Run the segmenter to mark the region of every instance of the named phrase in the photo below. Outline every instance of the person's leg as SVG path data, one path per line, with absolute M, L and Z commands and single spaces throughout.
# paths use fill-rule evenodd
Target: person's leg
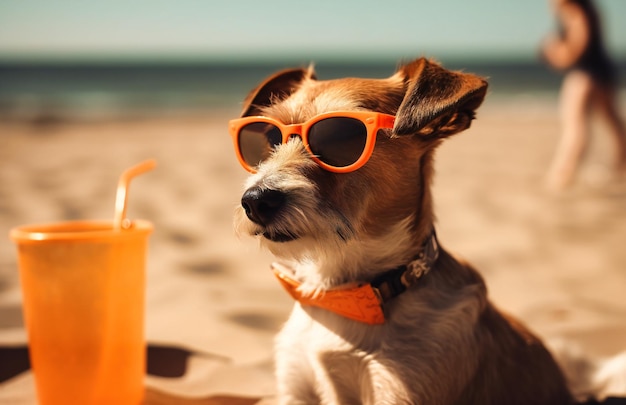
M 607 86 L 600 86 L 595 92 L 595 98 L 597 101 L 597 106 L 599 110 L 608 123 L 608 129 L 613 141 L 615 150 L 614 167 L 618 175 L 626 175 L 626 128 L 618 110 L 618 106 L 616 98 L 616 88 Z
M 593 83 L 589 75 L 578 71 L 572 71 L 566 75 L 562 84 L 559 102 L 561 127 L 561 137 L 548 173 L 547 183 L 550 188 L 558 190 L 566 187 L 573 181 L 579 162 L 588 144 L 589 132 L 589 115 L 590 99 L 592 95 Z

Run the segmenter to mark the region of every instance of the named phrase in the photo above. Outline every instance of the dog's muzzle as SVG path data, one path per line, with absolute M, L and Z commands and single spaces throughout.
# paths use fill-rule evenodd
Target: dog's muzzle
M 253 222 L 261 226 L 264 230 L 261 234 L 266 238 L 275 242 L 285 242 L 297 239 L 297 235 L 281 232 L 276 232 L 271 230 L 271 226 L 275 221 L 280 212 L 285 206 L 287 198 L 285 193 L 277 190 L 269 189 L 256 186 L 250 188 L 244 192 L 241 200 L 241 204 L 248 218 Z

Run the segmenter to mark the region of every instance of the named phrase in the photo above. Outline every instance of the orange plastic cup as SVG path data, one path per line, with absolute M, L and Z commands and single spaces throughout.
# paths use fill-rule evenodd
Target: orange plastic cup
M 125 229 L 116 229 L 111 221 L 81 221 L 42 225 L 21 226 L 10 231 L 10 236 L 17 245 L 23 300 L 23 310 L 29 342 L 30 357 L 35 379 L 38 400 L 41 405 L 72 404 L 89 405 L 93 404 L 138 405 L 143 400 L 146 363 L 146 348 L 144 334 L 145 269 L 148 237 L 154 228 L 149 222 L 137 220 Z

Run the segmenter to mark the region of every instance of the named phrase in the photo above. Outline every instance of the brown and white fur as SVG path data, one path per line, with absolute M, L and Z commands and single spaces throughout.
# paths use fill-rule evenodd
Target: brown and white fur
M 437 63 L 421 58 L 405 65 L 387 79 L 363 79 L 351 78 L 317 81 L 312 68 L 281 71 L 264 82 L 245 99 L 242 116 L 259 115 L 272 117 L 287 124 L 299 123 L 325 111 L 366 110 L 397 115 L 394 129 L 380 131 L 373 155 L 364 168 L 342 175 L 323 170 L 310 159 L 299 138 L 279 146 L 247 181 L 243 199 L 258 201 L 262 221 L 239 206 L 235 220 L 238 233 L 258 236 L 263 245 L 283 261 L 289 261 L 304 293 L 316 294 L 351 281 L 368 282 L 382 272 L 410 262 L 430 233 L 435 220 L 431 192 L 434 151 L 444 138 L 468 128 L 486 93 L 487 83 L 477 76 L 446 70 Z M 386 321 L 383 325 L 369 325 L 348 319 L 319 308 L 295 304 L 289 319 L 275 341 L 279 404 L 539 404 L 553 405 L 573 403 L 564 375 L 540 340 L 520 323 L 496 309 L 488 299 L 484 281 L 475 269 L 441 249 L 438 260 L 420 282 L 385 305 Z

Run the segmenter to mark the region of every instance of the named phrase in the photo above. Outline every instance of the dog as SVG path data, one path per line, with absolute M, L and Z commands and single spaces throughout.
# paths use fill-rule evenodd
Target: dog
M 296 300 L 288 320 L 275 339 L 275 358 L 278 399 L 280 404 L 521 404 L 554 405 L 575 403 L 564 374 L 547 348 L 522 323 L 498 310 L 488 299 L 485 283 L 476 270 L 441 247 L 436 236 L 431 187 L 435 151 L 445 138 L 469 128 L 489 86 L 485 80 L 472 74 L 447 70 L 435 61 L 421 57 L 398 68 L 394 75 L 383 79 L 347 78 L 317 81 L 313 67 L 280 71 L 265 80 L 245 98 L 241 116 L 228 123 L 239 162 L 251 173 L 235 216 L 236 233 L 257 237 L 280 261 L 272 265 L 278 280 Z

